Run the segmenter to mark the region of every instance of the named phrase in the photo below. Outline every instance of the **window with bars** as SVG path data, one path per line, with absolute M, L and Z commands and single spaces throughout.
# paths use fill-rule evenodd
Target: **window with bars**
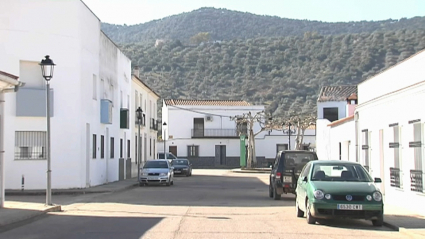
M 15 160 L 43 160 L 47 159 L 46 154 L 47 140 L 45 131 L 15 131 L 15 149 L 14 156 Z
M 411 191 L 419 192 L 422 193 L 424 189 L 423 184 L 423 172 L 424 174 L 423 168 L 422 145 L 422 125 L 420 119 L 416 120 L 409 121 L 409 124 L 413 124 L 413 141 L 409 142 L 409 147 L 413 149 L 414 169 L 410 170 L 411 186 Z
M 189 145 L 188 147 L 187 145 L 188 151 L 188 157 L 198 157 L 199 155 L 199 146 L 197 145 Z
M 400 152 L 399 147 L 400 149 L 400 128 L 397 122 L 393 124 L 390 124 L 389 127 L 392 127 L 393 135 L 393 142 L 389 142 L 389 147 L 393 149 L 394 157 L 394 167 L 390 167 L 390 185 L 393 187 L 402 188 L 402 180 L 400 180 L 400 176 L 402 173 L 401 169 Z
M 92 158 L 95 159 L 96 159 L 97 155 L 96 153 L 97 151 L 97 138 L 96 134 L 93 134 L 92 143 Z
M 369 159 L 369 136 L 370 138 L 369 132 L 366 128 L 365 130 L 362 130 L 362 149 L 363 153 L 364 167 L 369 171 L 370 164 Z
M 111 137 L 110 140 L 110 158 L 113 159 L 115 157 L 114 152 L 114 137 Z
M 104 142 L 105 144 L 104 140 L 104 136 L 102 134 L 101 137 L 101 143 L 100 148 L 101 146 L 101 150 L 100 155 L 102 160 L 105 156 L 105 152 L 104 149 L 105 149 L 104 145 L 105 147 Z

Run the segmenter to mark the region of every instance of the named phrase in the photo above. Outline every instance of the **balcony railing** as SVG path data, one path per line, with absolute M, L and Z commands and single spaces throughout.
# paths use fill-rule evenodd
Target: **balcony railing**
M 400 169 L 398 168 L 390 168 L 390 185 L 393 187 L 401 188 L 400 177 Z
M 232 129 L 193 129 L 191 130 L 191 134 L 192 138 L 238 138 L 239 136 L 238 131 L 234 128 Z
M 411 186 L 411 191 L 420 192 L 422 193 L 423 191 L 423 172 L 420 170 L 410 170 Z

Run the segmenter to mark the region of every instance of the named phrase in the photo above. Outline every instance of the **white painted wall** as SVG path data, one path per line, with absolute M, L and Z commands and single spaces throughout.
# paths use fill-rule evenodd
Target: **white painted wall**
M 330 146 L 329 144 L 330 152 L 329 157 L 326 159 L 333 160 L 339 160 L 339 143 L 341 143 L 341 160 L 353 161 L 354 162 L 356 161 L 355 156 L 356 158 L 355 149 L 356 151 L 355 144 L 355 131 L 353 130 L 355 127 L 355 121 L 351 120 L 343 123 L 336 126 L 330 126 L 329 137 Z
M 346 112 L 346 108 L 347 102 L 345 101 L 331 101 L 327 102 L 317 102 L 317 109 L 318 119 L 323 119 L 323 109 L 326 108 L 332 108 L 337 107 L 338 109 L 338 119 L 341 119 L 346 117 L 347 116 Z
M 20 76 L 20 60 L 36 64 L 48 53 L 57 65 L 51 84 L 54 94 L 54 115 L 51 119 L 52 188 L 77 188 L 86 186 L 86 142 L 86 128 L 86 123 L 90 124 L 90 134 L 98 134 L 97 144 L 100 148 L 100 135 L 106 135 L 106 129 L 109 129 L 109 137 L 115 137 L 115 158 L 109 160 L 109 138 L 105 143 L 105 159 L 100 159 L 100 151 L 97 159 L 89 159 L 89 185 L 95 185 L 118 180 L 119 138 L 129 131 L 119 129 L 119 91 L 130 93 L 130 60 L 122 54 L 116 46 L 101 32 L 99 19 L 79 0 L 67 1 L 29 0 L 18 1 L 5 0 L 1 3 L 8 11 L 2 13 L 2 20 L 0 24 L 0 57 L 0 63 L 2 70 Z M 25 174 L 25 189 L 44 189 L 46 185 L 46 160 L 14 161 L 14 140 L 7 140 L 5 144 L 5 155 L 7 171 L 6 178 L 6 189 L 21 189 L 21 177 Z M 15 131 L 46 131 L 46 117 L 15 117 L 16 94 L 6 95 L 8 103 L 5 108 L 6 117 L 5 121 L 7 138 L 14 139 Z M 100 80 L 103 76 L 115 85 L 107 95 L 114 101 L 113 116 L 113 125 L 104 125 L 100 123 Z M 98 96 L 93 100 L 93 74 L 97 77 Z M 33 76 L 42 79 L 41 74 Z M 50 14 L 39 14 L 46 11 Z
M 136 153 L 137 148 L 135 142 L 135 137 L 138 136 L 138 125 L 136 121 L 136 117 L 135 113 L 137 108 L 140 106 L 145 114 L 146 124 L 145 126 L 141 126 L 142 146 L 141 144 L 142 158 L 142 164 L 147 160 L 156 158 L 156 155 L 158 151 L 157 135 L 157 131 L 150 129 L 150 119 L 153 118 L 157 121 L 157 103 L 159 98 L 157 94 L 154 92 L 137 78 L 134 74 L 132 77 L 132 89 L 131 98 L 130 119 L 131 139 L 132 163 L 132 176 L 135 177 L 137 176 Z M 149 103 L 145 104 L 144 102 L 152 102 L 152 109 L 150 109 Z M 145 133 L 147 136 L 146 148 L 144 140 L 145 141 L 144 137 Z M 152 147 L 152 152 L 150 155 L 150 147 Z M 161 127 L 158 125 L 159 129 Z

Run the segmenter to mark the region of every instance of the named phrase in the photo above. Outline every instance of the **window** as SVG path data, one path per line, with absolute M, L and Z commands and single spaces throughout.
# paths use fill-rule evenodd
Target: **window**
M 363 144 L 362 145 L 364 167 L 368 170 L 369 170 L 369 136 L 369 132 L 366 128 L 365 130 L 362 130 L 362 140 Z
M 288 150 L 288 144 L 277 144 L 276 147 L 277 152 L 276 153 L 280 151 L 287 150 Z
M 393 142 L 390 142 L 389 145 L 390 148 L 393 148 L 394 152 L 394 167 L 390 167 L 390 185 L 393 187 L 402 188 L 402 180 L 400 180 L 400 176 L 402 171 L 401 169 L 400 152 L 399 148 L 400 144 L 399 145 L 400 139 L 400 128 L 397 122 L 396 124 L 391 124 L 390 127 L 392 127 L 393 135 Z
M 111 137 L 110 140 L 110 158 L 113 159 L 115 157 L 114 152 L 114 137 Z
M 188 148 L 188 157 L 198 157 L 199 155 L 199 146 L 195 145 L 189 145 Z
M 131 149 L 130 144 L 131 143 L 130 140 L 127 140 L 127 158 L 131 158 L 130 152 L 131 154 L 130 150 L 131 152 L 130 147 Z
M 46 132 L 42 131 L 15 131 L 15 154 L 14 156 L 15 160 L 43 160 L 47 159 L 46 150 Z
M 123 158 L 123 139 L 120 139 L 120 158 Z
M 101 136 L 101 143 L 100 148 L 101 146 L 101 152 L 100 153 L 101 155 L 101 159 L 103 159 L 105 155 L 104 146 L 104 142 L 105 144 L 104 140 L 104 136 L 102 134 Z
M 409 120 L 409 124 L 413 124 L 413 141 L 409 142 L 409 148 L 413 148 L 414 165 L 414 169 L 410 170 L 411 186 L 411 191 L 419 192 L 422 193 L 424 188 L 423 185 L 424 180 L 423 179 L 423 170 L 422 147 L 422 125 L 419 119 L 410 121 Z
M 95 159 L 96 159 L 96 151 L 97 145 L 96 143 L 97 139 L 96 134 L 93 134 L 92 143 L 92 158 Z
M 204 135 L 204 118 L 194 118 L 194 127 L 193 136 L 196 137 L 203 137 Z
M 326 119 L 327 119 L 332 122 L 337 120 L 339 119 L 338 116 L 338 108 L 336 107 L 332 107 L 334 108 L 323 108 L 323 118 Z
M 93 99 L 96 100 L 97 100 L 97 79 L 95 74 L 93 74 Z

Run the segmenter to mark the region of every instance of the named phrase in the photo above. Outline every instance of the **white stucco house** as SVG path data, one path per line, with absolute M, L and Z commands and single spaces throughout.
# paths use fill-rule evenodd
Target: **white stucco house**
M 353 146 L 354 148 L 353 134 L 349 134 L 350 130 L 346 131 L 346 127 L 350 128 L 353 123 L 354 113 L 355 108 L 357 105 L 357 86 L 348 85 L 346 86 L 323 86 L 318 96 L 317 105 L 316 140 L 316 152 L 319 159 L 332 160 L 342 159 L 349 160 L 354 159 L 353 153 L 355 152 Z M 330 147 L 336 145 L 338 147 Z
M 235 121 L 230 118 L 250 112 L 253 114 L 263 111 L 265 107 L 262 105 L 252 105 L 245 101 L 231 100 L 178 100 L 168 99 L 163 101 L 162 114 L 162 122 L 167 124 L 166 127 L 162 127 L 162 137 L 166 140 L 158 142 L 158 152 L 164 152 L 164 146 L 166 151 L 171 152 L 177 156 L 190 159 L 194 167 L 205 167 L 209 168 L 226 167 L 228 168 L 240 166 L 241 147 L 240 137 L 238 131 L 238 127 Z M 289 139 L 289 134 L 284 134 L 280 131 L 272 130 L 274 131 L 264 131 L 256 136 L 256 156 L 259 166 L 270 160 L 274 159 L 278 150 L 288 149 Z M 315 143 L 315 128 L 306 129 L 304 143 L 307 145 Z M 295 145 L 295 135 L 291 135 L 291 143 L 292 149 Z M 260 124 L 254 124 L 254 133 L 260 129 Z
M 4 155 L 6 170 L 5 189 L 46 189 L 46 83 L 41 73 L 39 62 L 48 54 L 56 65 L 53 77 L 50 82 L 51 148 L 52 189 L 69 188 L 83 188 L 123 179 L 127 176 L 125 161 L 130 158 L 129 145 L 133 139 L 128 122 L 130 116 L 122 117 L 121 111 L 130 109 L 131 79 L 131 62 L 100 29 L 101 22 L 81 0 L 60 1 L 40 0 L 35 1 L 29 0 L 3 0 L 1 6 L 8 11 L 2 11 L 0 25 L 0 65 L 3 71 L 19 77 L 21 81 L 27 83 L 17 93 L 5 95 L 4 116 L 5 153 Z
M 383 182 L 381 186 L 387 204 L 397 205 L 425 215 L 425 207 L 418 206 L 425 202 L 424 180 L 425 176 L 425 135 L 424 131 L 425 125 L 425 111 L 421 106 L 425 98 L 425 51 L 422 51 L 384 71 L 366 80 L 358 85 L 359 103 L 356 109 L 356 116 L 358 123 L 356 134 L 359 141 L 358 153 L 360 162 L 368 167 L 373 176 L 382 178 Z
M 158 110 L 157 103 L 160 96 L 154 91 L 144 82 L 139 77 L 139 68 L 135 67 L 133 71 L 132 80 L 132 85 L 131 102 L 133 102 L 131 109 L 133 117 L 130 117 L 130 126 L 134 140 L 130 147 L 132 159 L 132 177 L 137 177 L 138 164 L 143 165 L 147 160 L 156 158 L 157 152 L 158 125 L 157 112 Z M 140 122 L 140 139 L 139 136 L 139 122 L 135 112 L 139 107 L 142 109 L 144 117 Z

